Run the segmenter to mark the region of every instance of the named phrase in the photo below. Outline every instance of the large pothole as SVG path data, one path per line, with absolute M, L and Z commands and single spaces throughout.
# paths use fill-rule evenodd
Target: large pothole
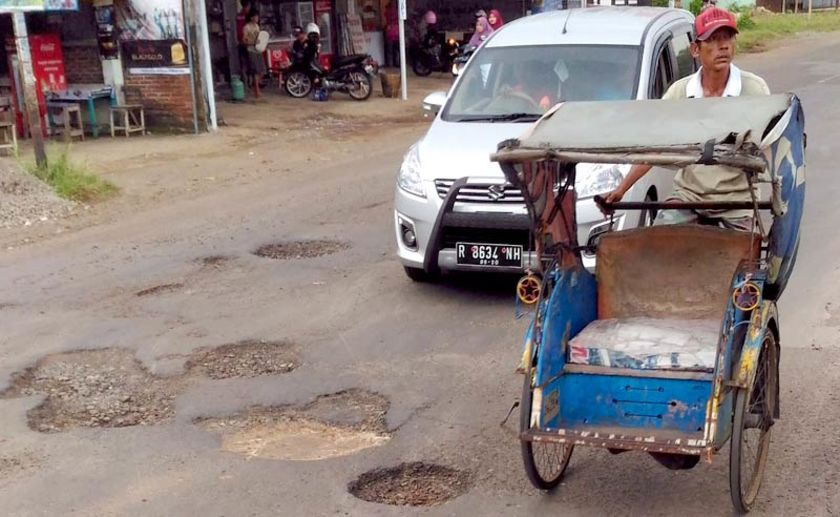
M 381 395 L 363 390 L 354 389 L 320 396 L 310 403 L 303 406 L 257 407 L 236 415 L 196 419 L 196 423 L 208 430 L 221 434 L 223 450 L 253 457 L 293 461 L 313 461 L 349 455 L 385 443 L 390 437 L 386 427 L 385 416 L 389 406 L 387 399 Z
M 365 501 L 393 505 L 426 506 L 436 506 L 465 493 L 470 488 L 470 475 L 463 471 L 439 465 L 420 462 L 404 463 L 392 468 L 380 468 L 365 473 L 348 485 L 348 491 L 356 497 Z
M 279 260 L 285 260 L 315 258 L 336 253 L 349 248 L 348 244 L 343 242 L 331 240 L 304 240 L 302 241 L 293 241 L 274 243 L 262 245 L 254 251 L 255 255 L 262 257 Z
M 294 346 L 288 342 L 279 341 L 247 340 L 241 342 L 223 345 L 211 348 L 200 348 L 191 354 L 185 365 L 186 370 L 191 373 L 198 372 L 213 379 L 222 379 L 238 377 L 250 377 L 288 373 L 299 366 L 299 359 Z
M 47 356 L 34 366 L 14 375 L 10 386 L 0 396 L 15 397 L 39 394 L 46 395 L 45 401 L 27 412 L 29 426 L 35 431 L 54 432 L 76 427 L 119 427 L 156 424 L 174 416 L 174 401 L 178 388 L 178 379 L 159 379 L 149 373 L 129 350 L 113 348 L 96 350 L 76 351 Z

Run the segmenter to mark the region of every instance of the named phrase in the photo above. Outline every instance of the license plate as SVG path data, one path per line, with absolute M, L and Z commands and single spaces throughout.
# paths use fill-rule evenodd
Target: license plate
M 457 260 L 457 264 L 462 265 L 488 266 L 503 267 L 521 267 L 523 247 L 517 245 L 495 244 L 461 243 L 456 243 Z

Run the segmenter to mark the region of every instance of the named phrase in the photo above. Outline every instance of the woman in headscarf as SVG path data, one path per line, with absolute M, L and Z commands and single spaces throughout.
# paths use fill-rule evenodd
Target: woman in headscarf
M 490 26 L 494 31 L 499 29 L 504 23 L 503 19 L 500 13 L 497 9 L 492 9 L 489 14 L 487 18 Z
M 476 22 L 475 30 L 468 44 L 471 46 L 477 47 L 493 33 L 494 31 L 490 25 L 486 17 L 479 17 Z

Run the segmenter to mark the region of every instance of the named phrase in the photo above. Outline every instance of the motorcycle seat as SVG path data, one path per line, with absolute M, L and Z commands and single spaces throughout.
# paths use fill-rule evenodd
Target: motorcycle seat
M 344 56 L 336 58 L 333 63 L 333 68 L 338 68 L 349 65 L 353 65 L 362 63 L 367 57 L 367 55 L 359 54 L 358 55 Z

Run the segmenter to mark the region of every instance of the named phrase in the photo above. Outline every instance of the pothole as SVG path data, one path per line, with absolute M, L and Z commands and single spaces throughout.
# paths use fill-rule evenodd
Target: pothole
M 271 259 L 282 260 L 314 258 L 332 254 L 349 248 L 348 244 L 343 242 L 330 240 L 306 240 L 302 241 L 292 241 L 267 244 L 259 247 L 253 253 L 258 256 Z
M 213 379 L 222 379 L 238 377 L 250 377 L 288 373 L 299 366 L 298 356 L 293 345 L 284 341 L 245 340 L 241 342 L 223 345 L 216 347 L 201 348 L 192 353 L 185 365 L 186 370 L 191 373 L 198 372 Z
M 350 455 L 385 443 L 390 437 L 386 427 L 385 418 L 389 405 L 387 398 L 375 393 L 356 389 L 320 396 L 312 402 L 303 406 L 255 407 L 243 413 L 219 418 L 200 418 L 194 422 L 210 431 L 221 433 L 223 450 L 253 457 L 292 461 L 313 461 Z
M 348 491 L 357 498 L 370 502 L 404 506 L 436 506 L 464 494 L 470 487 L 470 475 L 463 471 L 439 465 L 420 462 L 411 462 L 388 468 L 381 468 L 366 472 L 348 485 Z
M 120 427 L 157 424 L 174 416 L 174 401 L 178 388 L 178 380 L 157 378 L 148 372 L 129 350 L 112 348 L 98 350 L 76 351 L 46 356 L 34 366 L 14 375 L 10 387 L 0 394 L 3 397 L 16 397 L 40 394 L 46 395 L 45 401 L 27 412 L 29 428 L 42 432 L 56 432 L 75 427 Z
M 197 260 L 204 267 L 213 268 L 217 269 L 222 267 L 232 260 L 232 257 L 221 255 L 213 255 L 209 256 L 203 257 Z
M 139 291 L 135 293 L 137 297 L 142 297 L 154 295 L 158 295 L 173 292 L 182 289 L 185 285 L 182 283 L 169 283 L 155 286 L 145 289 Z

